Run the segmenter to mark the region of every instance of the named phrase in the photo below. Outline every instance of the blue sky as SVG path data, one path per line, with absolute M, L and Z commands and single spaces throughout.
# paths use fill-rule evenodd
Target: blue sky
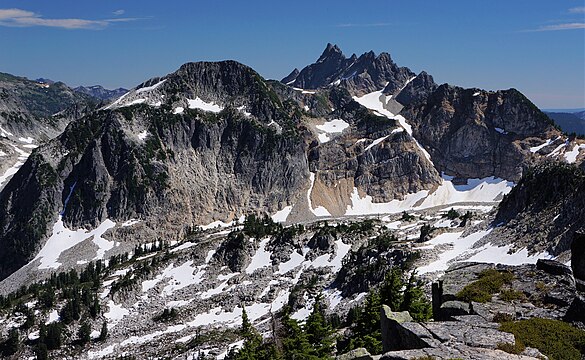
M 173 72 L 183 63 L 191 61 L 234 59 L 251 66 L 267 78 L 282 78 L 295 67 L 302 67 L 316 60 L 328 42 L 337 43 L 347 55 L 369 51 L 388 52 L 399 65 L 409 67 L 416 72 L 425 70 L 434 76 L 437 82 L 490 89 L 518 88 L 541 108 L 585 108 L 585 0 L 543 1 L 494 0 L 490 1 L 452 0 L 439 1 L 417 0 L 305 1 L 199 1 L 102 0 L 98 1 L 40 0 L 2 0 L 0 7 L 0 71 L 33 78 L 44 77 L 63 81 L 73 86 L 101 84 L 107 87 L 132 87 L 149 78 Z

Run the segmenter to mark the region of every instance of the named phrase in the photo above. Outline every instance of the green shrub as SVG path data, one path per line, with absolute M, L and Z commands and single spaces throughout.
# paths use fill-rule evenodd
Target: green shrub
M 406 222 L 410 222 L 415 220 L 415 217 L 413 215 L 409 214 L 405 211 L 403 211 L 402 215 L 401 220 Z
M 517 342 L 513 344 L 509 343 L 498 343 L 497 345 L 497 349 L 512 354 L 520 355 L 525 349 L 525 346 L 519 341 L 517 341 Z
M 509 284 L 513 279 L 513 274 L 507 271 L 503 271 L 501 272 L 494 269 L 486 269 L 479 274 L 479 279 L 465 286 L 461 291 L 457 293 L 457 298 L 463 301 L 471 302 L 472 301 L 484 303 L 490 301 L 492 297 L 492 295 L 500 291 L 501 287 L 505 284 Z
M 449 219 L 450 220 L 454 220 L 460 217 L 461 216 L 457 211 L 452 208 L 442 217 L 445 217 Z
M 526 298 L 525 294 L 521 291 L 510 289 L 508 290 L 503 290 L 501 291 L 499 296 L 501 300 L 508 302 L 519 300 L 523 300 Z
M 512 314 L 499 312 L 497 313 L 496 313 L 492 320 L 492 322 L 502 323 L 506 322 L 510 322 L 515 320 L 515 318 Z
M 514 334 L 517 343 L 519 342 L 525 346 L 533 347 L 537 349 L 552 360 L 580 360 L 585 353 L 585 331 L 579 329 L 567 323 L 557 320 L 533 318 L 532 319 L 510 322 L 501 323 L 500 330 Z

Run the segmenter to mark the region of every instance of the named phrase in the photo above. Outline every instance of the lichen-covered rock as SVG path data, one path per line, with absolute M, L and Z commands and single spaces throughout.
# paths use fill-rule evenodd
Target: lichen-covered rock
M 347 353 L 340 355 L 336 356 L 335 360 L 374 360 L 374 358 L 366 349 L 362 348 L 358 348 L 350 351 Z
M 387 351 L 403 349 L 414 349 L 432 346 L 436 342 L 428 331 L 418 323 L 413 323 L 412 318 L 408 312 L 393 312 L 387 305 L 383 305 L 381 309 L 381 321 L 382 345 L 385 352 Z
M 380 360 L 411 360 L 425 358 L 448 359 L 483 360 L 492 360 L 496 359 L 507 360 L 534 360 L 539 358 L 530 356 L 510 354 L 500 350 L 487 349 L 470 347 L 462 344 L 455 344 L 451 345 L 445 345 L 435 348 L 429 348 L 413 350 L 395 351 L 385 353 Z

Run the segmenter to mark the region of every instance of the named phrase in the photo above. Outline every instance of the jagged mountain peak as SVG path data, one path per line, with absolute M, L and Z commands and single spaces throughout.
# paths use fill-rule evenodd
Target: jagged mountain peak
M 338 46 L 330 43 L 328 43 L 325 49 L 322 54 L 317 61 L 318 62 L 322 62 L 328 59 L 335 58 L 345 58 L 342 51 L 341 50 Z
M 329 43 L 323 53 L 315 63 L 305 67 L 297 74 L 291 76 L 294 72 L 285 78 L 283 82 L 294 87 L 305 89 L 317 89 L 332 86 L 339 86 L 345 88 L 353 95 L 361 95 L 386 88 L 390 91 L 396 91 L 402 88 L 415 74 L 407 68 L 397 66 L 392 60 L 388 52 L 377 55 L 372 51 L 366 52 L 358 57 L 354 54 L 348 59 L 338 46 Z

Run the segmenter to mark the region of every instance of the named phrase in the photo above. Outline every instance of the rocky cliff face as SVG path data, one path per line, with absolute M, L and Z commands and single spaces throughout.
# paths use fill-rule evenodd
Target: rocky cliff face
M 430 153 L 438 170 L 463 178 L 481 178 L 487 176 L 495 176 L 515 181 L 519 180 L 523 169 L 532 163 L 534 159 L 528 145 L 531 138 L 554 138 L 561 135 L 553 126 L 553 122 L 515 89 L 492 92 L 481 91 L 477 89 L 465 89 L 445 84 L 440 86 L 423 101 L 413 101 L 408 104 L 412 96 L 405 96 L 407 105 L 400 113 L 412 123 L 413 134 Z M 412 93 L 424 98 L 425 91 L 415 92 L 413 87 Z M 432 84 L 426 87 L 421 79 L 423 89 L 432 89 Z
M 141 217 L 151 228 L 176 238 L 189 226 L 210 222 L 216 219 L 230 219 L 250 211 L 264 210 L 274 212 L 290 203 L 305 185 L 307 177 L 307 166 L 303 143 L 290 134 L 280 135 L 245 118 L 236 111 L 227 110 L 222 117 L 215 117 L 193 111 L 184 115 L 172 114 L 169 108 L 153 109 L 145 105 L 121 110 L 101 112 L 87 117 L 73 124 L 55 141 L 39 149 L 0 195 L 0 223 L 4 230 L 0 243 L 6 251 L 2 253 L 2 278 L 33 258 L 69 197 L 63 216 L 68 227 L 75 228 L 86 225 L 95 226 L 106 219 L 125 220 Z M 148 131 L 143 140 L 138 136 L 141 131 Z M 11 256 L 18 248 L 18 256 Z
M 383 53 L 377 56 L 371 51 L 358 57 L 354 54 L 348 59 L 336 45 L 328 44 L 326 48 L 315 64 L 309 65 L 297 73 L 294 71 L 281 81 L 285 83 L 303 89 L 315 89 L 331 85 L 340 86 L 347 89 L 354 95 L 361 95 L 384 88 L 386 93 L 393 94 L 403 87 L 409 79 L 416 75 L 406 67 L 398 67 L 392 60 L 389 54 Z
M 496 229 L 496 237 L 514 243 L 518 248 L 526 247 L 535 252 L 546 251 L 555 256 L 570 250 L 575 232 L 585 230 L 585 174 L 582 167 L 567 164 L 549 163 L 530 169 L 511 192 L 502 201 L 498 210 L 494 223 L 503 225 Z

